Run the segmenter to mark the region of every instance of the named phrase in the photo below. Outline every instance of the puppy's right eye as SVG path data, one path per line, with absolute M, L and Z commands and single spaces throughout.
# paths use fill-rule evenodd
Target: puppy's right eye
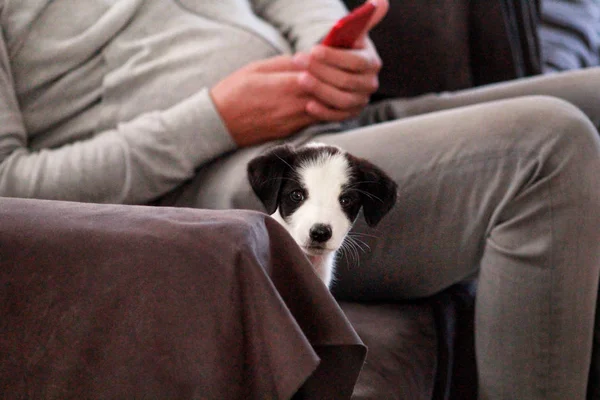
M 302 201 L 305 199 L 304 192 L 300 190 L 296 190 L 290 193 L 290 198 L 292 201 L 297 203 Z

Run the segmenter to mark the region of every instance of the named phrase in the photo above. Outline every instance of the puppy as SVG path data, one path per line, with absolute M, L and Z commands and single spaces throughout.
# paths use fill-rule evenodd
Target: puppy
M 334 270 L 335 256 L 337 251 L 341 246 L 362 208 L 365 220 L 369 226 L 375 226 L 395 204 L 397 185 L 383 171 L 368 161 L 351 155 L 337 147 L 314 143 L 297 148 L 287 145 L 276 146 L 250 161 L 247 169 L 249 181 L 254 191 L 270 215 L 285 227 L 310 260 L 317 274 L 326 285 L 330 286 Z

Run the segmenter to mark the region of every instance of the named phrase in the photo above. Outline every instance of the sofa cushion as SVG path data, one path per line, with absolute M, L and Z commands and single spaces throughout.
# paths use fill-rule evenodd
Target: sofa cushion
M 461 89 L 472 86 L 471 75 L 469 41 L 469 0 L 412 0 L 410 1 L 390 1 L 390 9 L 383 21 L 371 31 L 371 38 L 375 42 L 384 64 L 380 75 L 381 89 L 374 98 L 415 96 L 422 93 Z M 363 0 L 346 0 L 347 5 L 352 8 L 363 2 Z
M 520 0 L 470 1 L 466 0 L 403 0 L 390 2 L 390 8 L 386 17 L 369 34 L 377 47 L 384 64 L 380 76 L 380 89 L 373 97 L 373 101 L 391 97 L 410 97 L 422 94 L 456 90 L 541 73 L 540 48 L 537 33 L 538 1 Z M 353 8 L 364 2 L 364 0 L 345 0 L 348 7 Z
M 464 282 L 453 286 L 432 297 L 409 302 L 391 303 L 356 303 L 344 301 L 340 302 L 341 307 L 368 349 L 367 359 L 361 372 L 353 393 L 353 400 L 399 399 L 426 400 L 477 400 L 477 378 L 474 341 L 474 315 L 476 282 Z

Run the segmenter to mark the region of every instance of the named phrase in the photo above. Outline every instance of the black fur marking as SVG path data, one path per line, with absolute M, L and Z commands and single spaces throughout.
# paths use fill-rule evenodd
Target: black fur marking
M 283 182 L 281 188 L 279 196 L 279 212 L 283 219 L 286 220 L 288 216 L 292 215 L 309 197 L 309 195 L 305 187 L 301 184 L 300 179 L 294 171 L 288 169 L 282 178 Z M 299 202 L 292 200 L 292 194 L 296 191 L 302 191 L 304 194 L 304 199 Z
M 352 170 L 356 171 L 356 178 L 353 189 L 358 191 L 361 198 L 364 218 L 368 225 L 372 227 L 378 224 L 379 222 L 391 209 L 395 205 L 397 196 L 397 184 L 384 172 L 378 167 L 364 159 L 347 154 Z
M 296 156 L 295 150 L 291 146 L 283 145 L 274 147 L 266 153 L 255 158 L 250 161 L 247 167 L 248 178 L 252 188 L 265 207 L 267 213 L 272 214 L 276 211 L 279 201 L 279 195 L 283 179 L 287 172 L 291 170 Z
M 355 173 L 350 178 L 348 184 L 343 187 L 339 200 L 343 211 L 347 217 L 349 221 L 355 222 L 362 205 L 362 200 L 360 192 L 356 188 L 357 178 Z M 347 204 L 342 204 L 342 199 L 347 199 Z

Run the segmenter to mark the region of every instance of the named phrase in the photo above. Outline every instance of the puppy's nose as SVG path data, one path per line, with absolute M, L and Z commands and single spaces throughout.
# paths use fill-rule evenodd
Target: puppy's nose
M 323 243 L 329 240 L 332 236 L 332 229 L 330 225 L 324 224 L 316 224 L 311 227 L 309 234 L 310 238 L 314 241 L 319 243 Z

